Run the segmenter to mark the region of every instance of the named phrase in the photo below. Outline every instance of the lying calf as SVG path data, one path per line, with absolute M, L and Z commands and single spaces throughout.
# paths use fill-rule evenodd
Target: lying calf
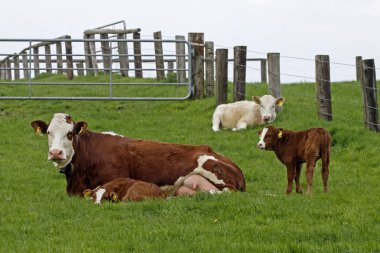
M 212 117 L 212 129 L 216 132 L 220 130 L 220 127 L 228 129 L 232 129 L 234 131 L 244 129 L 248 126 L 257 125 L 261 125 L 267 123 L 273 122 L 276 117 L 275 106 L 282 106 L 286 99 L 282 97 L 277 98 L 277 99 L 270 95 L 265 95 L 261 97 L 255 96 L 251 97 L 253 101 L 240 101 L 232 103 L 219 105 L 215 110 Z
M 165 193 L 155 184 L 128 178 L 119 178 L 96 188 L 94 190 L 88 189 L 83 192 L 83 195 L 88 198 L 92 198 L 95 204 L 101 204 L 105 200 L 116 202 L 121 201 L 125 202 L 130 201 L 139 201 L 143 200 L 147 198 L 166 198 Z
M 296 132 L 273 127 L 274 126 L 269 126 L 260 131 L 259 130 L 260 139 L 257 145 L 258 148 L 267 150 L 274 151 L 277 157 L 287 168 L 287 175 L 288 179 L 287 194 L 291 193 L 294 179 L 296 186 L 296 192 L 301 194 L 300 177 L 302 163 L 306 162 L 307 193 L 311 193 L 312 181 L 315 165 L 317 160 L 322 159 L 322 177 L 324 184 L 324 192 L 328 191 L 329 166 L 331 143 L 331 136 L 324 128 L 313 128 L 303 131 Z

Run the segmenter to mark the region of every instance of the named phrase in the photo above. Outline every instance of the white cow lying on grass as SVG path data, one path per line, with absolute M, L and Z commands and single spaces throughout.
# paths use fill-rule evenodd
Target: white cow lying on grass
M 282 106 L 286 98 L 280 97 L 276 99 L 270 95 L 265 95 L 261 97 L 255 96 L 251 97 L 253 101 L 240 101 L 232 103 L 226 104 L 221 104 L 216 108 L 212 118 L 212 128 L 215 132 L 220 130 L 220 127 L 230 129 L 234 131 L 245 129 L 249 125 L 259 125 L 272 122 L 276 117 L 275 106 Z

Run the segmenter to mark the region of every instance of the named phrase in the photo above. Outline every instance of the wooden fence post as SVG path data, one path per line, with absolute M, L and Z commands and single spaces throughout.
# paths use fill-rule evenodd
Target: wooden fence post
M 206 75 L 206 96 L 214 96 L 215 86 L 215 77 L 214 71 L 215 67 L 214 60 L 214 43 L 210 41 L 206 41 L 208 42 L 205 42 L 205 55 Z
M 227 99 L 228 77 L 228 49 L 216 49 L 216 60 L 215 58 L 216 64 L 216 91 L 215 89 L 216 95 L 216 106 L 227 103 Z
M 74 78 L 73 64 L 72 49 L 72 44 L 70 40 L 66 41 L 65 40 L 66 55 L 66 59 L 67 73 L 67 77 L 70 81 L 71 80 Z M 65 36 L 65 39 L 71 39 L 71 36 Z
M 192 59 L 191 62 L 192 66 L 192 74 L 191 78 L 192 82 L 194 85 L 194 91 L 193 98 L 198 99 L 203 98 L 204 96 L 204 33 L 188 33 L 188 40 L 190 43 L 194 53 L 191 55 Z
M 163 80 L 165 77 L 164 65 L 163 52 L 162 42 L 158 40 L 162 40 L 162 36 L 161 31 L 156 31 L 158 32 L 154 32 L 153 35 L 154 40 L 156 40 L 154 43 L 155 55 L 156 71 L 157 79 L 159 80 Z
M 143 78 L 142 64 L 141 49 L 141 42 L 139 41 L 134 41 L 134 59 L 135 73 L 135 77 L 138 78 Z M 136 40 L 140 40 L 140 33 L 138 32 L 134 32 L 133 35 L 133 39 Z
M 45 59 L 46 69 L 46 73 L 51 74 L 52 74 L 52 67 L 51 52 L 50 45 L 46 45 L 44 46 L 45 50 Z
M 364 123 L 367 128 L 371 130 L 376 132 L 380 131 L 379 118 L 378 110 L 377 95 L 376 73 L 375 68 L 375 64 L 374 59 L 362 60 L 362 83 L 363 99 Z
M 57 73 L 62 75 L 63 73 L 63 61 L 62 50 L 62 46 L 61 42 L 57 42 L 56 45 L 56 51 L 57 57 L 56 55 L 57 61 Z
M 6 74 L 6 80 L 12 80 L 12 67 L 11 62 L 9 58 L 7 58 L 6 61 L 6 69 L 7 67 Z
M 76 63 L 77 72 L 77 76 L 84 76 L 84 66 L 83 62 L 78 62 L 80 63 Z
M 36 78 L 39 74 L 40 73 L 39 68 L 39 49 L 38 47 L 34 47 L 33 50 L 33 60 L 34 66 L 33 64 L 34 70 L 34 77 Z
M 172 74 L 173 72 L 174 66 L 174 62 L 172 61 L 168 61 L 167 65 L 168 63 L 168 75 L 169 73 Z
M 177 82 L 180 83 L 185 83 L 186 81 L 186 71 L 184 70 L 186 67 L 186 63 L 185 54 L 186 56 L 185 47 L 185 43 L 180 42 L 176 42 L 176 60 L 177 78 Z M 177 35 L 175 36 L 175 40 L 180 41 L 185 41 L 185 36 Z
M 318 55 L 315 57 L 316 65 L 316 93 L 317 113 L 318 117 L 332 122 L 333 117 L 332 112 L 331 100 L 330 77 L 330 64 L 328 55 Z
M 121 76 L 126 77 L 127 77 L 130 75 L 128 74 L 129 66 L 128 49 L 127 42 L 125 41 L 118 41 L 118 48 L 119 58 L 120 70 Z M 125 34 L 118 34 L 117 37 L 118 40 L 125 40 L 127 35 Z
M 362 76 L 361 78 L 362 72 L 362 57 L 360 56 L 356 56 L 355 60 L 356 62 L 356 78 L 358 82 L 361 82 L 362 80 Z
M 261 83 L 267 83 L 267 60 L 264 59 L 260 61 L 261 65 Z
M 95 41 L 90 41 L 89 43 L 91 58 L 92 66 L 94 70 L 94 75 L 97 76 L 98 74 L 98 68 L 96 56 L 96 52 Z M 95 38 L 95 36 L 93 35 L 88 35 L 88 39 L 94 40 Z
M 111 66 L 111 56 L 110 41 L 108 40 L 109 38 L 107 33 L 101 33 L 99 38 L 107 41 L 101 41 L 101 49 L 102 53 L 103 63 L 104 72 L 107 74 L 111 73 L 110 72 Z
M 25 51 L 21 53 L 22 55 L 23 72 L 24 79 L 29 79 L 30 77 L 29 73 L 29 69 L 28 56 L 26 52 Z
M 14 68 L 14 78 L 15 80 L 19 80 L 20 78 L 20 70 L 19 59 L 19 55 L 17 54 L 15 54 L 14 58 L 13 56 Z
M 247 47 L 245 46 L 235 46 L 234 49 L 234 60 L 233 81 L 233 102 L 244 100 L 245 100 L 245 96 L 246 74 L 246 63 Z
M 5 69 L 4 69 L 6 66 L 4 62 L 0 62 L 0 79 L 3 80 L 5 79 Z
M 90 46 L 89 42 L 85 41 L 84 42 L 84 47 L 85 59 L 86 75 L 93 75 L 94 71 L 93 73 L 92 67 L 93 68 L 91 59 L 91 55 Z M 83 37 L 84 39 L 88 39 L 89 37 L 88 35 L 84 35 Z
M 281 96 L 280 91 L 280 53 L 268 53 L 267 56 L 268 66 L 269 84 L 269 90 L 272 95 L 276 98 L 280 97 Z

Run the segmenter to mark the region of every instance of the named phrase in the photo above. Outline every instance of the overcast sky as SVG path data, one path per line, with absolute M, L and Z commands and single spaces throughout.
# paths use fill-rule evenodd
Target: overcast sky
M 351 64 L 355 64 L 355 56 L 360 55 L 364 58 L 374 58 L 378 66 L 380 65 L 380 0 L 208 0 L 177 1 L 173 0 L 137 0 L 133 1 L 123 0 L 110 1 L 90 0 L 68 0 L 64 1 L 42 0 L 5 0 L 1 4 L 0 38 L 53 38 L 67 34 L 75 38 L 82 38 L 84 30 L 115 22 L 121 20 L 125 20 L 128 28 L 142 28 L 141 35 L 150 39 L 154 31 L 161 31 L 164 38 L 169 39 L 177 35 L 185 35 L 189 32 L 204 32 L 206 41 L 213 41 L 217 48 L 229 48 L 231 54 L 235 45 L 246 45 L 249 51 L 247 57 L 264 57 L 269 52 L 278 52 L 283 56 L 287 56 L 314 59 L 316 54 L 330 54 L 330 61 Z M 281 73 L 310 77 L 314 77 L 314 62 L 281 57 Z M 333 80 L 355 80 L 355 68 L 351 66 L 331 65 L 331 76 Z M 252 69 L 247 76 L 248 81 L 258 81 L 258 72 Z M 283 74 L 280 80 L 287 81 L 295 79 L 301 81 L 306 78 L 292 78 Z

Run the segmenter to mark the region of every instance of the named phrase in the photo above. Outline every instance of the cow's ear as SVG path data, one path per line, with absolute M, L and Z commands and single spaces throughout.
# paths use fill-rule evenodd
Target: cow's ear
M 84 198 L 88 199 L 92 198 L 93 194 L 93 191 L 91 189 L 87 189 L 83 191 L 83 194 Z
M 275 103 L 276 105 L 281 107 L 281 105 L 282 107 L 285 101 L 285 98 L 281 97 L 277 98 L 277 99 Z
M 282 138 L 283 134 L 283 129 L 281 128 L 279 128 L 277 132 L 277 136 L 278 138 Z
M 252 96 L 252 100 L 256 103 L 260 105 L 261 103 L 260 98 L 257 96 Z
M 119 202 L 119 200 L 118 196 L 115 192 L 111 192 L 110 195 L 110 200 L 113 202 Z
M 47 125 L 44 121 L 40 120 L 36 120 L 36 121 L 31 122 L 31 125 L 33 129 L 34 129 L 36 133 L 40 135 L 45 134 L 46 134 L 48 127 L 48 123 Z
M 79 134 L 79 135 L 84 133 L 86 130 L 88 125 L 87 122 L 79 121 L 81 122 L 77 122 L 74 127 L 74 132 L 75 134 Z

